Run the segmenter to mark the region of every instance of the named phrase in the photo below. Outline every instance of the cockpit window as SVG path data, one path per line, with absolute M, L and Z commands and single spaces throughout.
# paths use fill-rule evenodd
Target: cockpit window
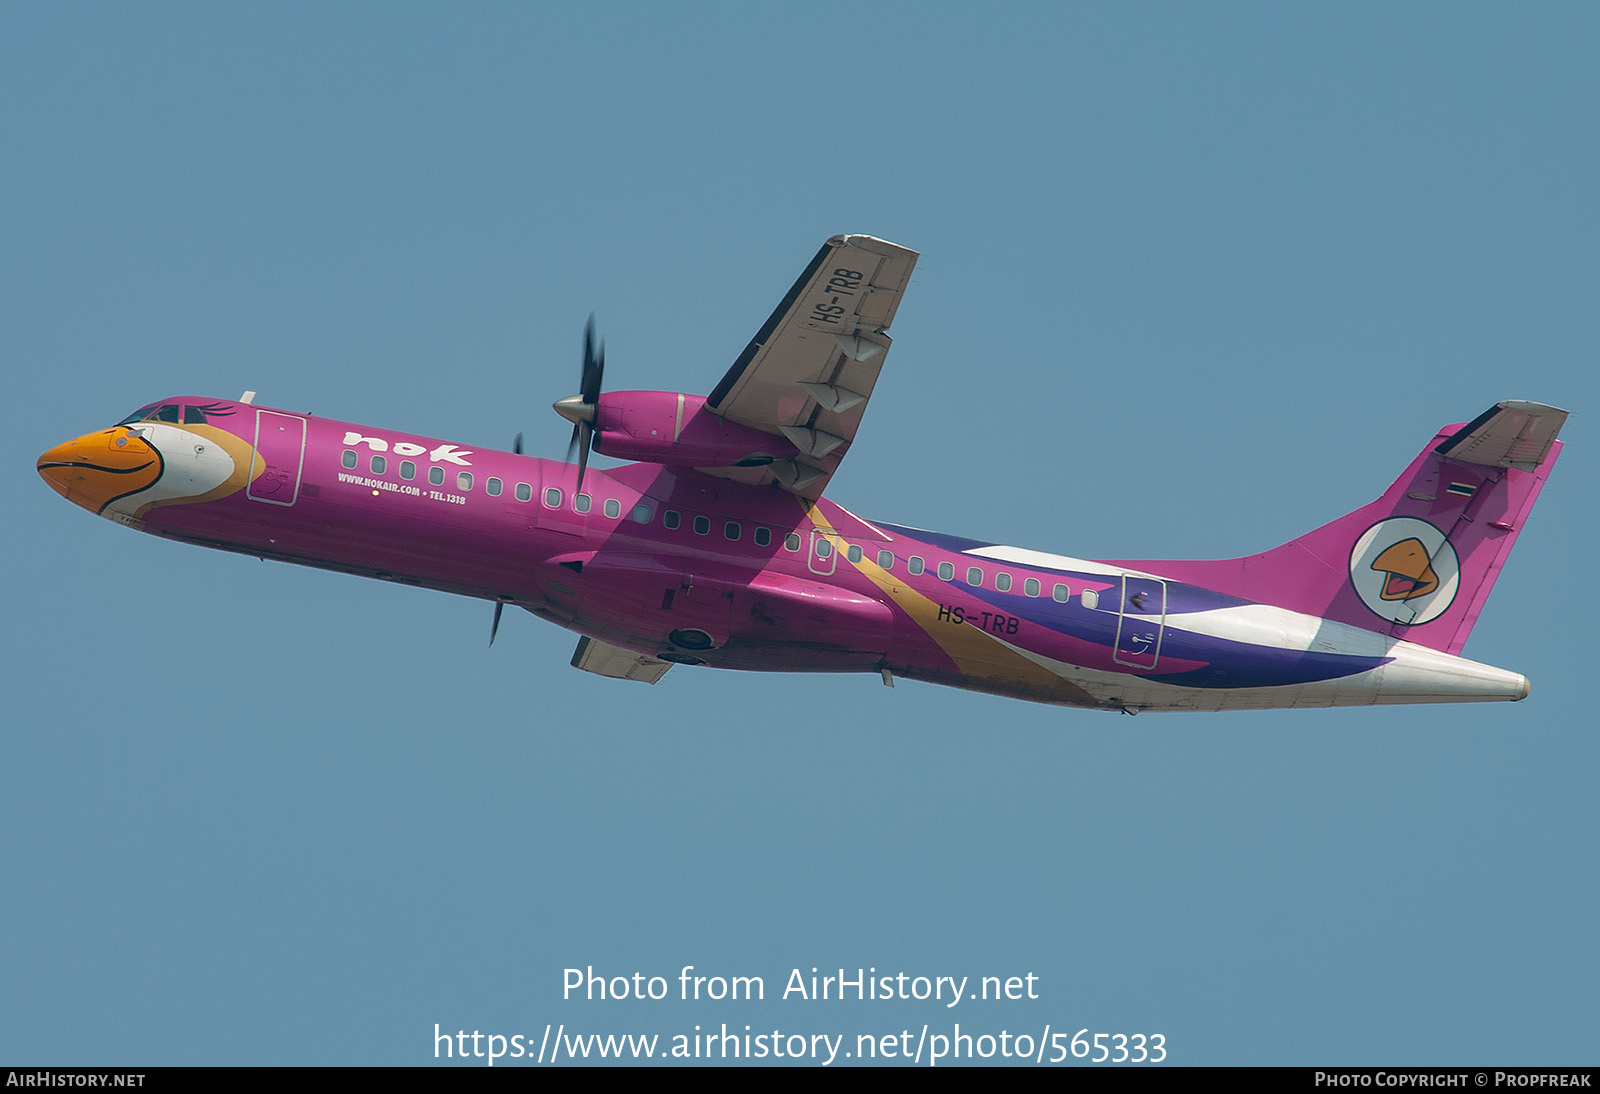
M 199 405 L 184 404 L 180 409 L 179 403 L 160 403 L 147 405 L 120 420 L 116 425 L 126 425 L 140 421 L 156 421 L 187 424 L 207 424 L 212 418 L 230 416 L 235 412 L 224 404 L 213 402 Z
M 135 422 L 146 420 L 153 420 L 155 412 L 160 404 L 151 404 L 128 415 L 119 421 L 117 425 L 126 425 Z
M 179 423 L 179 406 L 175 403 L 167 404 L 151 404 L 129 415 L 116 424 L 124 425 L 139 421 L 162 421 L 174 423 Z

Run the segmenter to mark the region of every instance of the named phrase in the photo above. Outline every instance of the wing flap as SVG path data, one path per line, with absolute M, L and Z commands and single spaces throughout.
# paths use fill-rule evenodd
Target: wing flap
M 580 638 L 571 661 L 571 666 L 602 676 L 655 684 L 673 665 L 669 662 L 631 651 L 585 636 Z

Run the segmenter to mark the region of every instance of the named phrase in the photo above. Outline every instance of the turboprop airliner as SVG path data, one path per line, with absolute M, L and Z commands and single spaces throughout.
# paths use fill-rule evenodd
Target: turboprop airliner
M 40 476 L 70 502 L 132 528 L 187 543 L 456 593 L 493 602 L 490 643 L 509 604 L 578 633 L 572 666 L 598 675 L 654 684 L 676 664 L 767 671 L 878 673 L 1055 704 L 1134 713 L 1525 699 L 1527 677 L 1459 656 L 1558 455 L 1565 411 L 1530 401 L 1501 401 L 1469 422 L 1441 428 L 1377 500 L 1264 553 L 1220 561 L 1090 560 L 864 519 L 821 496 L 852 445 L 892 342 L 888 332 L 919 255 L 868 235 L 830 238 L 709 394 L 603 390 L 604 349 L 587 330 L 579 393 L 554 405 L 574 426 L 566 463 L 503 450 L 259 406 L 250 391 L 237 400 L 183 396 L 162 399 L 39 457 Z M 588 466 L 590 450 L 631 462 L 610 470 Z

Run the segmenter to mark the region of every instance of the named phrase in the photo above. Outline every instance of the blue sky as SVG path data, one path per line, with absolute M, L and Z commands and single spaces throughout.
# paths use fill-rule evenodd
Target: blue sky
M 24 1064 L 431 1063 L 434 1031 L 691 1033 L 694 1026 L 848 1035 L 914 1031 L 1162 1033 L 1175 1063 L 1533 1063 L 1595 1060 L 1596 746 L 1592 697 L 1595 363 L 1600 355 L 1596 12 L 1580 5 L 632 5 L 10 5 L 0 9 L 0 347 L 18 417 L 4 438 L 8 506 L 0 836 L 0 1060 Z M 868 232 L 922 251 L 871 412 L 829 496 L 864 516 L 1088 557 L 1228 557 L 1275 545 L 1377 496 L 1437 428 L 1517 397 L 1569 408 L 1568 448 L 1465 653 L 1533 678 L 1525 704 L 1124 718 L 859 676 L 757 676 L 676 668 L 656 689 L 604 680 L 568 668 L 574 636 L 526 616 L 508 617 L 491 651 L 485 604 L 159 542 L 66 506 L 32 472 L 37 453 L 169 393 L 259 394 L 264 404 L 471 442 L 560 455 L 569 431 L 548 404 L 576 389 L 583 320 L 598 312 L 612 387 L 709 391 L 823 238 Z M 1037 978 L 1036 1001 L 840 1003 L 779 999 L 791 969 Z M 765 978 L 767 999 L 750 1003 L 563 1001 L 564 968 L 676 978 L 681 969 Z

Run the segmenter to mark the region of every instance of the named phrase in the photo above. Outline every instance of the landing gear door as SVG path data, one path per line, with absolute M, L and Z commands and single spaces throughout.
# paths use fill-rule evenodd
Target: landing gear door
M 1158 660 L 1163 633 L 1166 608 L 1166 583 L 1160 579 L 1139 577 L 1123 574 L 1120 583 L 1120 599 L 1117 635 L 1113 656 L 1117 663 L 1143 669 L 1154 669 Z

